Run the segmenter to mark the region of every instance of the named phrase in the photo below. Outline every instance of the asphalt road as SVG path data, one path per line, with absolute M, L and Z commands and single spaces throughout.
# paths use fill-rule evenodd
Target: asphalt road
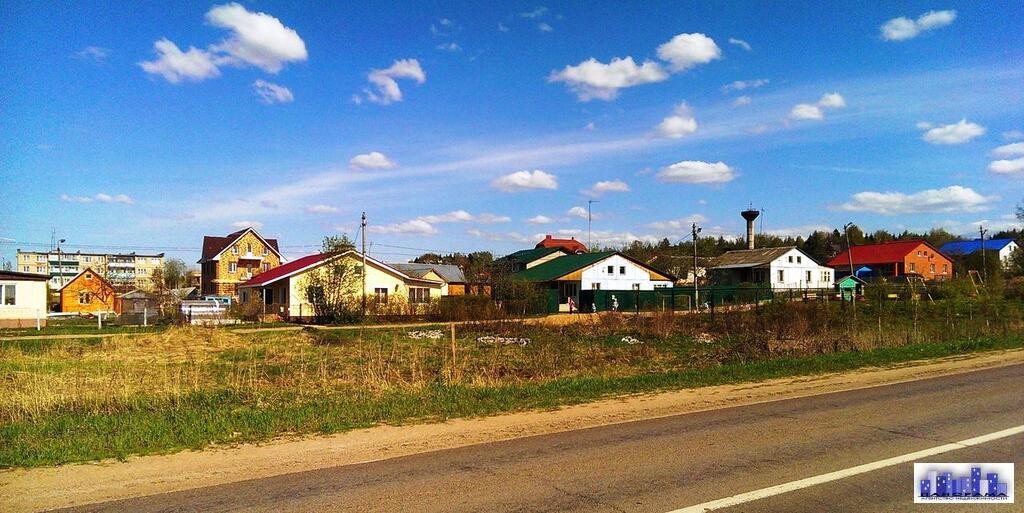
M 428 512 L 479 511 L 634 511 L 665 512 L 983 435 L 1024 424 L 1024 364 L 887 386 L 691 414 L 454 449 L 370 463 L 332 468 L 82 507 L 68 511 L 180 512 L 184 511 L 309 512 L 421 511 Z M 905 463 L 719 510 L 725 512 L 918 511 L 1024 511 L 1024 497 L 1012 505 L 913 505 L 913 463 Z M 1014 462 L 1018 473 L 1024 472 L 1024 433 L 927 458 L 931 462 Z

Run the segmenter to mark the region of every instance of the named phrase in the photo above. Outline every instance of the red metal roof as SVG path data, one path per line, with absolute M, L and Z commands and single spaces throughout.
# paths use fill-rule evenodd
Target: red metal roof
M 901 240 L 882 243 L 853 246 L 853 265 L 885 264 L 903 262 L 905 257 L 923 244 L 927 246 L 937 254 L 942 254 L 924 240 Z M 848 265 L 849 261 L 847 251 L 843 251 L 829 261 L 826 265 L 832 267 Z
M 587 247 L 573 238 L 567 239 L 562 239 L 554 238 L 550 235 L 547 235 L 544 240 L 538 243 L 534 248 L 550 248 L 557 247 L 562 248 L 572 253 L 587 252 Z
M 252 278 L 240 284 L 239 287 L 243 287 L 260 286 L 276 280 L 312 265 L 318 264 L 332 255 L 321 253 L 312 255 L 305 256 L 256 275 Z

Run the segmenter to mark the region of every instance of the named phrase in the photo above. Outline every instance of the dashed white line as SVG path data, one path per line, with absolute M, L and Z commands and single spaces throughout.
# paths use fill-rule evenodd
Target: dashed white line
M 1024 424 L 999 431 L 939 446 L 820 475 L 789 482 L 675 510 L 668 513 L 703 513 L 773 496 L 877 470 L 899 464 L 913 461 L 943 453 L 981 444 L 1022 433 L 1024 433 Z

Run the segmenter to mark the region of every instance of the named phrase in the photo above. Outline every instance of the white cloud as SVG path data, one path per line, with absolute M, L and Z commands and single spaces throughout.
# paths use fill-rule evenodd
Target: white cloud
M 747 51 L 751 51 L 752 49 L 751 45 L 747 42 L 738 38 L 730 37 L 728 40 L 729 43 L 740 47 Z
M 834 92 L 824 94 L 818 102 L 814 104 L 801 103 L 793 107 L 789 115 L 790 119 L 805 120 L 821 120 L 825 117 L 823 109 L 836 109 L 846 107 L 846 102 L 844 97 L 838 93 Z
M 231 226 L 239 229 L 250 228 L 259 229 L 263 228 L 264 224 L 258 221 L 242 220 L 240 221 L 232 222 Z
M 501 32 L 509 32 L 510 30 L 507 26 L 502 23 L 499 22 L 498 25 L 498 30 Z
M 664 232 L 665 231 L 678 232 L 691 229 L 693 223 L 702 224 L 708 221 L 706 217 L 700 214 L 694 214 L 684 218 L 673 220 L 652 222 L 644 226 L 651 229 Z
M 992 151 L 993 155 L 998 156 L 1005 156 L 1024 155 L 1024 142 L 1018 142 L 1004 145 L 996 148 Z
M 939 126 L 929 129 L 923 134 L 922 139 L 927 142 L 938 145 L 943 143 L 944 145 L 965 143 L 986 133 L 985 127 L 963 119 L 957 123 Z
M 597 129 L 596 124 L 592 121 L 590 122 L 589 122 L 584 126 L 584 130 L 589 131 L 593 131 Z
M 532 19 L 538 18 L 544 16 L 548 11 L 547 7 L 540 6 L 532 11 L 524 12 L 519 13 L 520 17 Z
M 942 11 L 930 11 L 921 15 L 915 20 L 904 17 L 892 18 L 881 26 L 881 37 L 888 41 L 900 41 L 914 38 L 924 32 L 950 25 L 956 18 L 957 14 L 956 10 L 946 10 Z
M 310 213 L 325 214 L 332 213 L 336 213 L 341 212 L 339 208 L 332 206 L 319 204 L 307 207 L 306 211 Z
M 482 213 L 475 216 L 464 210 L 458 210 L 443 214 L 422 216 L 416 218 L 431 224 L 447 223 L 470 222 L 475 222 L 483 224 L 489 224 L 506 223 L 511 221 L 511 217 L 487 213 Z
M 511 241 L 521 244 L 531 244 L 535 243 L 537 239 L 542 238 L 542 236 L 527 236 L 514 231 L 510 232 L 494 232 L 484 231 L 477 229 L 469 229 L 465 232 L 475 237 L 497 242 Z
M 790 119 L 807 120 L 819 120 L 824 119 L 824 114 L 821 108 L 815 105 L 809 104 L 799 104 L 793 107 L 789 115 Z
M 349 164 L 352 169 L 366 170 L 395 169 L 398 165 L 381 152 L 374 151 L 369 153 L 357 155 L 350 160 Z
M 368 101 L 385 105 L 403 100 L 403 96 L 396 79 L 410 79 L 421 85 L 426 79 L 425 74 L 417 59 L 402 59 L 396 61 L 387 69 L 372 69 L 367 76 L 368 81 L 375 87 L 376 92 L 367 87 L 363 90 L 365 97 Z
M 1024 173 L 1024 157 L 1019 158 L 1003 160 L 992 161 L 988 167 L 989 171 L 999 174 L 1013 174 Z
M 436 46 L 437 49 L 452 52 L 457 52 L 463 50 L 457 43 L 453 42 L 443 43 Z
M 92 196 L 77 196 L 65 194 L 61 195 L 60 199 L 67 202 L 88 203 L 96 202 L 105 203 L 110 203 L 133 204 L 134 200 L 127 195 L 123 194 L 112 195 L 100 192 Z
M 819 224 L 810 224 L 792 227 L 786 227 L 767 230 L 764 233 L 780 237 L 805 237 L 816 231 L 827 232 L 831 232 L 834 228 L 827 225 Z
M 510 174 L 499 177 L 491 182 L 491 186 L 500 190 L 507 192 L 511 192 L 542 189 L 553 190 L 558 188 L 557 178 L 553 175 L 540 170 L 526 171 L 528 170 L 522 170 Z
M 742 90 L 758 88 L 768 84 L 771 81 L 768 79 L 755 79 L 746 81 L 738 80 L 722 86 L 723 92 L 736 91 L 742 91 Z
M 292 92 L 286 87 L 259 79 L 253 83 L 254 92 L 260 97 L 260 101 L 266 104 L 281 103 L 291 103 L 294 99 Z
M 403 234 L 426 235 L 432 235 L 438 232 L 430 223 L 420 219 L 414 219 L 400 223 L 375 226 L 372 225 L 368 227 L 368 230 L 375 233 L 388 234 Z
M 919 129 L 923 130 L 927 130 L 933 128 L 934 125 L 930 122 L 924 121 L 918 121 L 915 126 Z
M 511 218 L 509 216 L 492 214 L 490 213 L 481 213 L 475 217 L 476 222 L 483 224 L 493 224 L 506 223 L 511 222 Z
M 582 194 L 593 197 L 599 197 L 608 192 L 630 192 L 630 187 L 626 182 L 616 179 L 617 180 L 605 181 L 600 181 L 594 184 L 591 188 L 581 191 Z
M 259 68 L 269 73 L 278 73 L 287 62 L 305 61 L 308 56 L 304 42 L 294 30 L 282 24 L 277 18 L 262 12 L 250 12 L 237 2 L 213 7 L 206 13 L 206 19 L 211 25 L 231 31 L 231 35 L 219 44 L 211 46 L 211 50 L 228 54 L 220 60 L 227 64 L 239 65 L 248 64 Z
M 736 106 L 742 106 L 751 105 L 752 101 L 751 97 L 745 95 L 736 98 L 731 105 Z
M 818 103 L 819 106 L 825 108 L 841 108 L 846 107 L 846 103 L 844 97 L 838 93 L 833 92 L 824 94 Z
M 285 26 L 276 18 L 264 13 L 250 12 L 236 2 L 212 7 L 205 15 L 211 25 L 231 31 L 230 35 L 218 44 L 211 45 L 205 50 L 190 47 L 183 53 L 176 44 L 165 38 L 155 42 L 153 46 L 158 59 L 138 63 L 145 72 L 161 76 L 173 84 L 182 80 L 199 81 L 220 76 L 219 66 L 225 65 L 240 66 L 252 65 L 270 73 L 278 73 L 286 63 L 306 60 L 308 55 L 303 41 L 294 30 Z
M 884 215 L 892 215 L 922 213 L 966 213 L 986 210 L 991 202 L 998 200 L 996 196 L 986 197 L 969 188 L 956 185 L 938 189 L 931 189 L 909 194 L 894 192 L 881 192 L 867 191 L 853 194 L 850 201 L 839 206 L 840 210 L 856 212 L 869 212 Z
M 531 224 L 551 224 L 557 221 L 553 218 L 542 215 L 537 215 L 533 217 L 526 220 L 526 223 Z
M 191 47 L 186 52 L 182 52 L 174 43 L 167 39 L 162 39 L 154 42 L 154 50 L 158 57 L 152 61 L 144 61 L 137 64 L 147 73 L 161 76 L 170 83 L 177 83 L 184 79 L 196 82 L 220 76 L 220 72 L 214 61 L 214 56 L 208 52 Z
M 607 65 L 592 58 L 573 66 L 566 66 L 563 70 L 551 73 L 548 78 L 548 82 L 565 82 L 568 88 L 582 101 L 589 101 L 593 99 L 612 100 L 617 96 L 619 89 L 667 80 L 668 75 L 659 64 L 649 60 L 638 66 L 630 56 L 623 58 L 614 58 Z
M 657 52 L 659 58 L 670 63 L 670 69 L 674 72 L 681 72 L 701 64 L 708 63 L 721 57 L 721 51 L 714 40 L 701 33 L 683 33 L 675 36 L 669 41 L 659 46 Z
M 725 183 L 735 179 L 735 171 L 723 162 L 710 163 L 701 161 L 681 161 L 661 169 L 656 176 L 661 182 L 676 183 L 693 183 L 698 184 Z
M 658 133 L 663 137 L 674 139 L 679 139 L 697 131 L 697 123 L 690 108 L 685 102 L 680 102 L 674 109 L 674 115 L 664 118 L 658 126 Z
M 1006 140 L 1015 140 L 1024 139 L 1024 133 L 1020 130 L 1013 129 L 1013 130 L 1006 131 L 1001 134 L 1002 138 Z
M 567 211 L 567 215 L 585 220 L 588 219 L 588 211 L 586 208 L 579 206 L 574 206 Z M 598 216 L 596 214 L 592 216 L 595 220 Z
M 537 27 L 539 31 L 544 32 L 553 32 L 554 28 L 549 24 L 545 22 L 537 23 Z
M 90 60 L 96 63 L 101 63 L 105 61 L 110 52 L 110 49 L 93 46 L 87 46 L 75 54 L 79 59 Z

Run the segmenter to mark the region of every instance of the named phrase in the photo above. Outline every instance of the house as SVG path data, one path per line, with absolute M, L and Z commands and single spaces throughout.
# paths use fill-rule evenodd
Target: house
M 47 283 L 50 278 L 48 275 L 13 271 L 0 271 L 0 327 L 4 328 L 21 327 L 35 327 L 38 321 L 39 326 L 45 326 L 47 317 Z
M 837 277 L 849 275 L 851 266 L 857 268 L 856 273 L 858 277 L 896 277 L 908 275 L 918 275 L 927 280 L 945 280 L 951 278 L 953 271 L 953 262 L 925 240 L 902 240 L 873 244 L 852 246 L 852 260 L 850 250 L 841 252 L 829 261 L 826 265 L 836 270 Z M 867 271 L 862 270 L 867 267 Z
M 576 305 L 580 305 L 580 290 L 648 291 L 663 287 L 672 287 L 675 277 L 653 268 L 646 264 L 615 251 L 593 253 L 579 253 L 560 256 L 515 273 L 517 278 L 536 283 L 546 290 L 557 291 L 558 311 L 568 311 L 568 302 L 571 297 Z
M 543 248 L 560 248 L 569 253 L 583 253 L 588 251 L 588 248 L 583 244 L 574 238 L 566 239 L 553 238 L 553 236 L 549 234 L 540 242 L 534 247 L 538 249 Z
M 285 260 L 279 252 L 278 241 L 274 239 L 266 239 L 250 227 L 235 232 L 223 237 L 205 236 L 203 242 L 202 257 L 198 262 L 201 266 L 201 295 L 212 295 L 238 298 L 236 288 L 239 283 L 246 281 L 259 274 L 281 265 Z
M 445 296 L 466 294 L 467 282 L 463 272 L 457 265 L 409 263 L 388 263 L 389 266 L 415 278 L 432 280 L 442 282 L 441 295 Z
M 980 238 L 968 241 L 957 241 L 944 244 L 940 249 L 941 253 L 950 257 L 964 256 L 973 254 L 983 250 L 997 252 L 1000 261 L 1004 267 L 1008 267 L 1010 263 L 1010 259 L 1013 253 L 1020 248 L 1014 239 L 989 239 L 982 241 Z
M 513 272 L 517 272 L 537 266 L 559 257 L 565 256 L 571 253 L 556 245 L 555 247 L 544 247 L 517 251 L 496 260 L 494 264 L 499 267 L 507 266 L 509 271 Z
M 773 290 L 786 289 L 812 289 L 833 288 L 834 269 L 821 265 L 806 253 L 794 246 L 783 247 L 763 248 L 730 251 L 715 259 L 714 263 L 709 269 L 712 283 L 718 285 L 735 285 L 746 283 L 770 285 Z
M 364 256 L 354 249 L 334 254 L 320 253 L 302 257 L 264 272 L 240 284 L 238 288 L 242 302 L 261 301 L 266 305 L 266 312 L 276 314 L 286 318 L 311 318 L 314 314 L 313 308 L 307 297 L 306 290 L 309 276 L 325 266 L 343 260 L 354 267 L 357 274 L 362 265 Z M 365 260 L 367 265 L 365 280 L 365 296 L 375 305 L 387 305 L 390 298 L 400 297 L 414 307 L 440 297 L 445 283 L 439 280 L 414 277 L 387 264 L 367 256 Z M 360 298 L 359 283 L 354 283 L 353 300 Z
M 16 257 L 17 269 L 26 273 L 44 274 L 50 276 L 50 287 L 54 290 L 60 289 L 73 277 L 87 267 L 102 275 L 116 288 L 126 290 L 137 288 L 148 290 L 157 285 L 152 281 L 157 269 L 163 269 L 164 254 L 110 253 L 65 252 L 59 251 L 39 252 L 23 251 L 18 248 Z
M 120 299 L 113 285 L 101 275 L 90 268 L 85 268 L 60 289 L 60 311 L 67 313 L 89 314 L 98 313 L 120 313 L 121 309 Z

